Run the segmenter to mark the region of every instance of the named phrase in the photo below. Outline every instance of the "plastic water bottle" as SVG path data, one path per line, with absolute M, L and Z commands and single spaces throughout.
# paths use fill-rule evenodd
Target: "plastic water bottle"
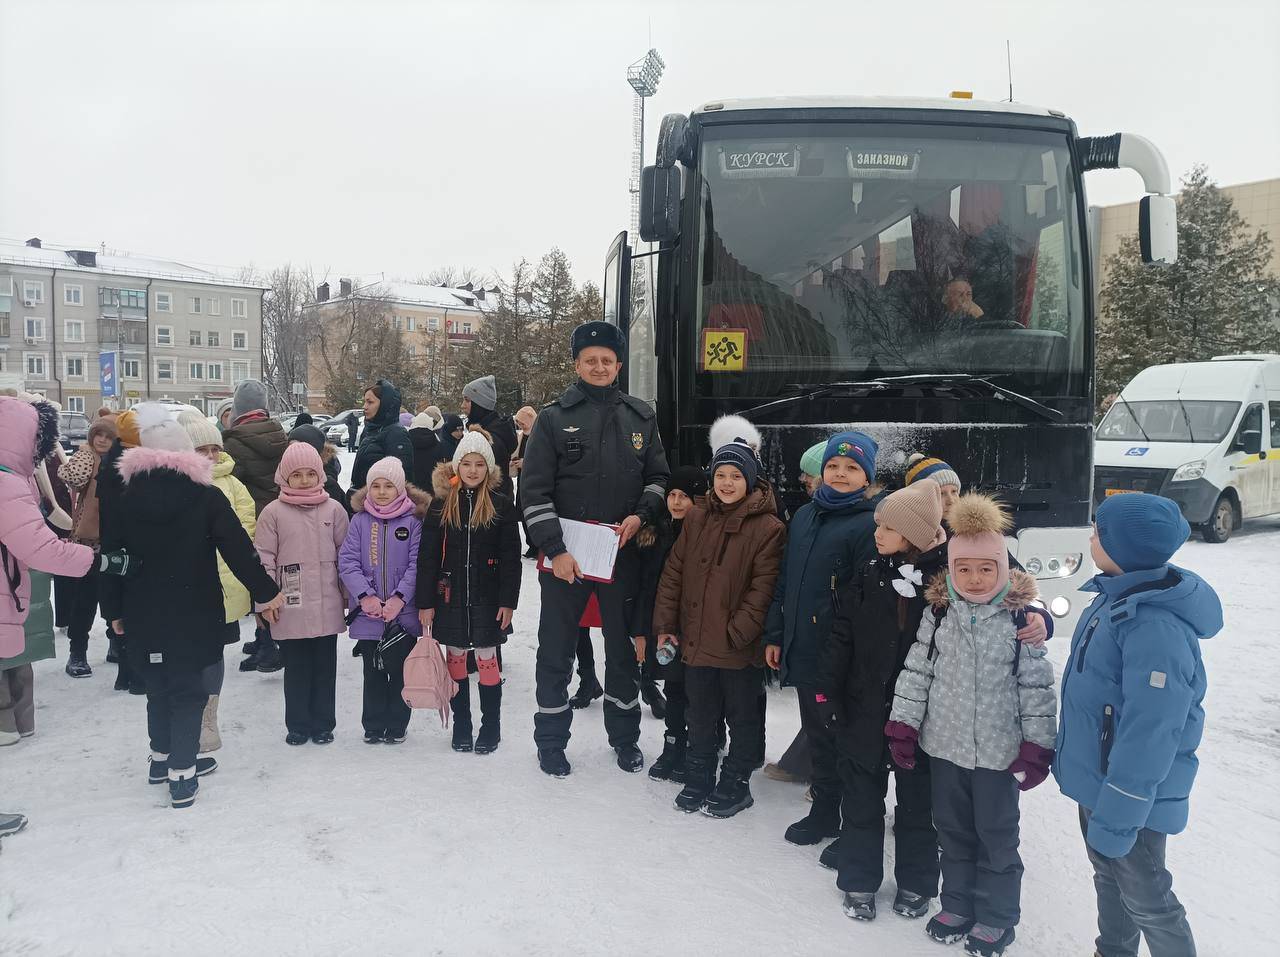
M 670 664 L 677 657 L 677 646 L 673 643 L 660 644 L 656 650 L 655 655 L 658 664 L 664 666 Z

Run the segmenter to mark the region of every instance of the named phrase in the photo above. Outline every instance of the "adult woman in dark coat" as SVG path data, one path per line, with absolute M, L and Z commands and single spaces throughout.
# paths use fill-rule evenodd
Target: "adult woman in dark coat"
M 353 465 L 349 492 L 353 493 L 366 485 L 368 469 L 383 457 L 393 456 L 400 460 L 406 476 L 413 476 L 413 448 L 407 431 L 398 423 L 401 407 L 401 393 L 389 380 L 380 379 L 364 392 L 364 429 Z
M 134 669 L 145 678 L 151 755 L 150 783 L 168 783 L 174 808 L 192 805 L 198 787 L 195 775 L 217 769 L 213 758 L 196 759 L 202 717 L 208 698 L 201 671 L 223 656 L 224 606 L 216 559 L 219 553 L 269 620 L 283 602 L 278 586 L 264 570 L 228 499 L 212 483 L 212 462 L 195 453 L 185 430 L 162 407 L 138 413 L 142 445 L 120 456 L 119 473 L 124 485 L 111 522 L 105 527 L 101 545 L 103 556 L 128 556 L 126 574 L 102 573 L 102 609 L 119 633 L 128 628 L 127 654 Z

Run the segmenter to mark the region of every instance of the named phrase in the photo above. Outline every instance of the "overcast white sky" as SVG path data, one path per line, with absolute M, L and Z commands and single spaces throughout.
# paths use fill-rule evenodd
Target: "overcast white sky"
M 1130 3 L 1123 0 L 839 2 L 685 0 L 681 2 L 295 2 L 3 0 L 0 4 L 0 236 L 121 249 L 199 263 L 266 267 L 290 261 L 336 275 L 378 273 L 409 278 L 445 263 L 499 269 L 558 245 L 570 256 L 577 278 L 598 280 L 607 243 L 627 223 L 631 101 L 624 68 L 645 53 L 651 37 L 668 64 L 659 94 L 649 102 L 651 157 L 659 117 L 721 97 L 820 94 L 944 95 L 957 88 L 991 100 L 1007 97 L 1004 40 L 1012 40 L 1015 99 L 1064 110 L 1085 134 L 1134 131 L 1154 139 L 1178 175 L 1200 160 L 1223 185 L 1280 175 L 1280 4 L 1267 0 Z M 1142 194 L 1137 174 L 1113 171 L 1089 176 L 1090 202 L 1121 203 Z

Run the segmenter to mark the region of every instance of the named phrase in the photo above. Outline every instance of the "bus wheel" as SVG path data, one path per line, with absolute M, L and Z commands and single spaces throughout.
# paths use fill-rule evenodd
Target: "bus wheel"
M 1227 542 L 1234 528 L 1235 517 L 1234 508 L 1229 498 L 1224 494 L 1217 501 L 1211 514 L 1210 520 L 1202 527 L 1202 536 L 1206 542 L 1215 544 Z

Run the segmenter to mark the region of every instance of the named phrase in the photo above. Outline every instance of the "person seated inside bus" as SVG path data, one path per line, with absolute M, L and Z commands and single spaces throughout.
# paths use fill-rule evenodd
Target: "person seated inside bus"
M 942 301 L 948 318 L 965 318 L 980 319 L 985 315 L 984 310 L 974 301 L 972 285 L 968 279 L 958 276 L 947 283 L 943 291 Z

